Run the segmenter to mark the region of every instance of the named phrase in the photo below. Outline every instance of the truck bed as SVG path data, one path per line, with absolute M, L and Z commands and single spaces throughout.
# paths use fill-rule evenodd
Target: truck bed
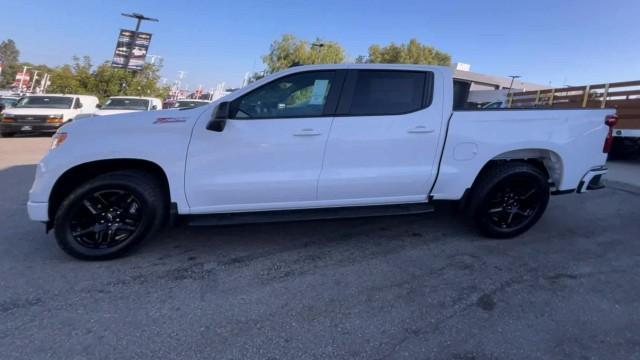
M 484 109 L 454 111 L 448 123 L 448 130 L 437 181 L 432 193 L 434 199 L 452 200 L 459 199 L 465 190 L 471 187 L 476 176 L 487 162 L 493 160 L 507 160 L 511 158 L 546 158 L 545 165 L 554 184 L 554 190 L 561 191 L 576 189 L 581 178 L 591 169 L 604 166 L 607 156 L 602 150 L 608 129 L 604 122 L 605 116 L 616 113 L 614 109 Z

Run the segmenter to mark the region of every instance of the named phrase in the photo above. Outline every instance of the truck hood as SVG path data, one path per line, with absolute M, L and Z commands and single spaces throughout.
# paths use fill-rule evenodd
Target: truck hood
M 9 108 L 4 111 L 4 115 L 52 115 L 61 114 L 66 115 L 70 113 L 73 109 L 65 109 L 43 108 Z
M 155 111 L 139 111 L 120 113 L 114 115 L 102 116 L 83 117 L 64 126 L 61 131 L 68 132 L 70 135 L 78 133 L 79 136 L 97 137 L 98 138 L 117 133 L 137 134 L 145 139 L 147 139 L 157 133 L 162 133 L 168 131 L 176 131 L 179 129 L 191 129 L 194 123 L 199 117 L 209 107 L 202 107 L 178 112 L 169 110 Z

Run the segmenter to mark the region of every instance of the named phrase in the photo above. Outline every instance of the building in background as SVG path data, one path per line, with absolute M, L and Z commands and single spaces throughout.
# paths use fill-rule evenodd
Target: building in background
M 483 74 L 470 71 L 470 64 L 460 63 L 452 64 L 453 78 L 471 83 L 470 91 L 485 90 L 494 90 L 507 89 L 511 88 L 516 91 L 529 91 L 547 89 L 550 87 L 549 86 L 526 82 L 515 79 L 515 81 L 510 77 Z M 513 85 L 511 85 L 512 81 L 513 80 Z

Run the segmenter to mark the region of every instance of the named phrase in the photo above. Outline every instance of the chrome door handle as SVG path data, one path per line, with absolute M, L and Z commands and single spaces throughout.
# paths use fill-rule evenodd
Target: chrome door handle
M 434 129 L 429 129 L 426 127 L 421 125 L 413 128 L 408 129 L 407 132 L 412 133 L 432 133 L 436 130 Z
M 304 128 L 306 129 L 301 129 L 301 130 L 293 134 L 295 136 L 316 136 L 321 135 L 321 132 L 308 128 Z

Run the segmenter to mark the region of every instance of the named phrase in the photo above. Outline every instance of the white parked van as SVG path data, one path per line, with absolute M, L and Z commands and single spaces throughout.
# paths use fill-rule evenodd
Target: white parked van
M 162 99 L 147 97 L 119 96 L 115 96 L 109 98 L 105 104 L 92 115 L 99 116 L 118 114 L 142 111 L 149 111 L 162 109 Z
M 79 115 L 95 112 L 98 102 L 98 98 L 94 96 L 84 95 L 62 94 L 47 94 L 45 95 L 31 95 L 23 97 L 16 103 L 15 107 L 5 110 L 0 123 L 0 132 L 3 137 L 10 137 L 20 132 L 43 132 L 54 133 L 61 125 L 74 119 Z

